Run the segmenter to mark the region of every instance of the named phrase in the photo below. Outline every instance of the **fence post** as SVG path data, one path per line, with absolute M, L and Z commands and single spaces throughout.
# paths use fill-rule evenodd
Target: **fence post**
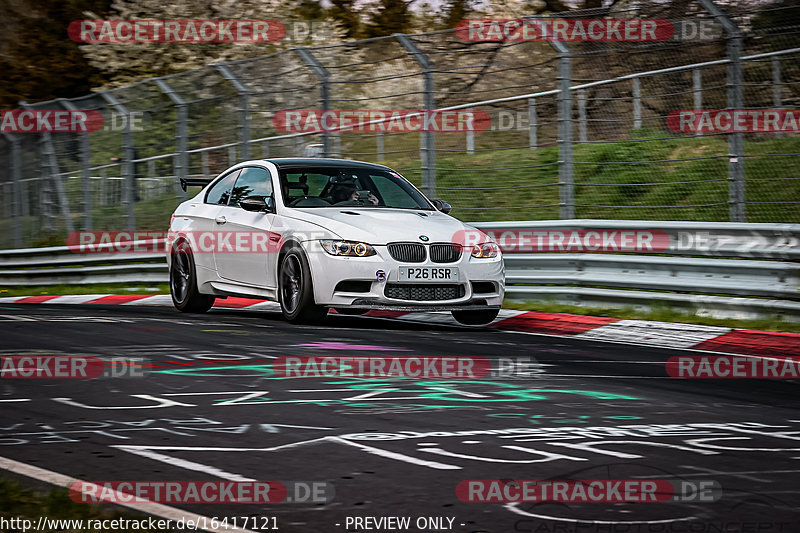
M 21 175 L 22 167 L 20 149 L 20 142 L 16 135 L 8 133 L 3 133 L 11 145 L 11 149 L 12 205 L 12 235 L 14 248 L 22 248 L 21 229 L 22 204 L 21 183 Z
M 577 94 L 578 100 L 579 129 L 579 142 L 587 142 L 587 127 L 586 104 L 586 94 L 584 89 L 580 89 Z
M 782 105 L 782 92 L 781 69 L 780 56 L 773 56 L 771 59 L 772 70 L 773 96 L 773 106 L 778 110 Z M 783 137 L 783 132 L 779 132 L 775 135 L 778 137 Z
M 80 133 L 81 174 L 82 196 L 82 200 L 84 216 L 84 222 L 83 227 L 84 231 L 92 231 L 92 206 L 91 195 L 90 168 L 91 147 L 89 133 Z M 59 99 L 60 103 L 69 111 L 78 111 L 78 108 L 72 102 L 63 99 Z
M 187 200 L 187 192 L 180 187 L 180 179 L 187 178 L 189 173 L 188 162 L 188 107 L 185 101 L 167 82 L 160 78 L 155 78 L 154 81 L 157 86 L 175 105 L 177 109 L 176 134 L 176 142 L 177 155 L 174 166 L 177 180 L 175 180 L 174 189 L 181 200 Z
M 703 105 L 702 88 L 702 71 L 696 67 L 693 71 L 693 100 L 694 110 L 697 111 L 701 110 Z M 702 132 L 698 129 L 695 133 L 695 136 L 702 136 Z
M 243 160 L 250 160 L 250 123 L 249 100 L 250 91 L 244 83 L 223 63 L 214 63 L 213 65 L 226 80 L 230 82 L 239 95 L 239 143 L 241 147 L 241 156 Z M 232 160 L 231 165 L 235 164 Z
M 571 76 L 571 58 L 568 48 L 562 41 L 550 41 L 551 45 L 557 50 L 559 56 L 558 79 L 558 85 L 559 157 L 560 215 L 562 219 L 575 219 L 574 178 L 572 119 L 572 102 L 570 90 Z
M 99 93 L 106 102 L 119 113 L 125 116 L 125 126 L 123 134 L 123 149 L 124 153 L 122 167 L 123 187 L 122 202 L 125 209 L 126 227 L 128 231 L 135 231 L 135 220 L 134 203 L 136 195 L 135 167 L 133 162 L 134 156 L 134 143 L 130 113 L 126 106 L 120 103 L 113 95 L 106 91 Z
M 65 223 L 65 228 L 68 233 L 73 232 L 74 228 L 71 217 L 68 200 L 64 186 L 60 176 L 58 163 L 50 132 L 43 132 L 40 139 L 41 143 L 42 165 L 43 174 L 42 179 L 50 184 L 55 190 L 50 192 L 48 199 L 52 198 L 53 191 L 57 198 L 58 206 Z M 46 216 L 50 217 L 46 225 L 48 230 L 53 230 L 52 221 L 54 216 L 49 208 Z M 34 106 L 23 101 L 19 104 L 26 109 L 35 110 Z
M 535 98 L 529 98 L 528 103 L 529 136 L 529 149 L 533 150 L 538 147 L 538 118 L 536 110 L 536 102 Z
M 407 34 L 394 34 L 394 36 L 423 70 L 424 110 L 429 113 L 436 109 L 434 77 L 433 76 L 434 66 L 429 59 L 413 42 Z M 430 198 L 436 198 L 436 168 L 435 137 L 433 131 L 421 131 L 422 174 L 422 190 Z
M 635 77 L 632 81 L 633 110 L 633 129 L 641 129 L 642 125 L 641 89 L 641 81 L 639 77 Z
M 384 136 L 383 132 L 379 132 L 376 134 L 377 152 L 377 159 L 382 162 L 385 158 L 384 145 Z
M 742 46 L 742 35 L 739 27 L 724 11 L 711 0 L 699 0 L 702 6 L 715 18 L 725 31 L 727 36 L 727 55 L 730 62 L 728 67 L 727 80 L 727 107 L 731 110 L 743 109 L 743 71 L 741 58 Z M 735 131 L 728 134 L 729 156 L 729 199 L 730 209 L 729 216 L 731 222 L 746 222 L 745 200 L 744 133 Z
M 320 83 L 320 105 L 323 112 L 330 110 L 330 73 L 306 47 L 295 47 L 294 50 L 317 77 Z M 322 130 L 323 157 L 330 157 L 335 152 L 331 142 L 331 135 L 324 126 Z M 341 132 L 337 131 L 334 136 L 339 136 Z

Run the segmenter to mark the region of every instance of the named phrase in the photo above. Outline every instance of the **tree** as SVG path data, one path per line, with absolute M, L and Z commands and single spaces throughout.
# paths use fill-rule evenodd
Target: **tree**
M 104 73 L 111 82 L 108 86 L 117 86 L 132 83 L 151 76 L 159 76 L 183 71 L 214 63 L 261 56 L 299 45 L 310 45 L 340 42 L 345 36 L 334 21 L 329 20 L 319 26 L 327 31 L 312 31 L 310 37 L 305 31 L 303 43 L 295 43 L 292 27 L 296 23 L 307 23 L 309 16 L 322 16 L 321 6 L 315 0 L 272 0 L 268 3 L 261 0 L 238 0 L 234 2 L 220 2 L 213 0 L 174 0 L 168 3 L 161 0 L 113 0 L 111 17 L 119 19 L 219 19 L 223 20 L 248 19 L 278 20 L 284 23 L 289 31 L 283 40 L 273 43 L 104 43 L 82 45 L 81 50 L 95 68 Z
M 446 28 L 454 28 L 462 20 L 469 17 L 468 16 L 472 10 L 473 0 L 449 0 L 445 3 L 442 18 L 442 25 Z
M 364 33 L 366 37 L 377 37 L 386 36 L 396 33 L 409 33 L 412 27 L 413 17 L 410 8 L 412 2 L 404 0 L 380 0 L 374 7 L 374 11 L 370 17 Z
M 100 81 L 100 73 L 81 53 L 78 45 L 67 37 L 67 27 L 71 21 L 82 18 L 81 13 L 88 9 L 102 14 L 108 9 L 111 0 L 33 0 L 26 2 L 19 0 L 1 0 L 0 7 L 4 15 L 0 20 L 0 31 L 2 35 L 0 42 L 0 69 L 3 73 L 3 82 L 0 86 L 0 105 L 5 108 L 17 107 L 19 100 L 38 101 L 61 97 L 72 97 L 88 93 L 93 85 Z
M 331 19 L 340 25 L 343 31 L 345 38 L 349 40 L 355 39 L 359 37 L 361 33 L 361 23 L 359 14 L 355 7 L 355 0 L 331 0 L 332 5 L 329 10 L 329 15 Z

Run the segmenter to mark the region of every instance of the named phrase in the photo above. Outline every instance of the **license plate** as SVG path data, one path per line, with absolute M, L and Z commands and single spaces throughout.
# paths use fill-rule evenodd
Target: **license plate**
M 399 281 L 405 281 L 428 282 L 458 282 L 458 268 L 454 267 L 401 267 L 399 269 Z

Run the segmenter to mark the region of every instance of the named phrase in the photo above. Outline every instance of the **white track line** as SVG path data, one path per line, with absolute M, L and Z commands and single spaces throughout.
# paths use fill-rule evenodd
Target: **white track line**
M 17 474 L 49 483 L 67 489 L 77 482 L 92 485 L 84 481 L 10 459 L 0 456 L 0 468 Z M 154 502 L 144 503 L 129 503 L 115 502 L 114 505 L 126 507 L 145 514 L 175 521 L 184 520 L 194 520 L 196 524 L 209 524 L 211 519 L 204 516 Z M 227 532 L 256 533 L 249 530 L 238 528 L 221 528 L 199 527 L 197 529 L 214 533 Z

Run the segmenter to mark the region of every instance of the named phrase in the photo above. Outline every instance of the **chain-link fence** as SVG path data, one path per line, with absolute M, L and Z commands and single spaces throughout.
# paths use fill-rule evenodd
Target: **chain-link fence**
M 26 108 L 96 110 L 104 115 L 104 128 L 93 133 L 3 134 L 0 138 L 0 161 L 6 171 L 0 178 L 0 248 L 62 244 L 66 233 L 75 229 L 165 230 L 174 206 L 186 197 L 176 177 L 213 176 L 237 161 L 256 158 L 325 155 L 385 163 L 401 172 L 431 196 L 451 202 L 454 215 L 467 221 L 575 218 L 773 222 L 800 221 L 800 137 L 795 132 L 729 133 L 674 130 L 668 118 L 679 110 L 797 109 L 800 102 L 800 9 L 785 1 L 723 11 L 709 0 L 688 0 L 557 14 L 551 19 L 624 21 L 634 19 L 669 21 L 674 31 L 669 39 L 630 42 L 614 40 L 473 40 L 462 29 L 370 39 L 338 45 L 293 49 L 253 59 L 209 66 L 76 99 L 24 104 Z M 488 128 L 422 131 L 392 127 L 388 119 L 368 128 L 337 128 L 298 132 L 284 131 L 275 118 L 282 112 L 306 110 L 463 110 L 489 117 Z

